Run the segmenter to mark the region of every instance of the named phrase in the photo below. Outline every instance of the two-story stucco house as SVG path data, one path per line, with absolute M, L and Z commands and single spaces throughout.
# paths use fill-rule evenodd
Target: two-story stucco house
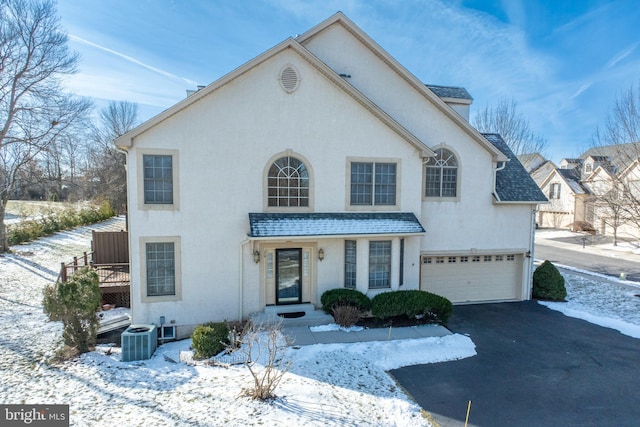
M 425 289 L 442 295 L 457 303 L 529 299 L 536 203 L 547 200 L 498 135 L 480 135 L 467 121 L 470 98 L 462 88 L 427 87 L 344 15 L 338 13 L 300 36 L 285 40 L 116 140 L 117 147 L 127 152 L 132 315 L 134 323 L 158 323 L 161 317 L 183 337 L 198 324 L 214 320 L 239 320 L 266 308 L 307 303 L 318 306 L 323 291 L 338 287 L 355 288 L 371 296 L 388 290 Z

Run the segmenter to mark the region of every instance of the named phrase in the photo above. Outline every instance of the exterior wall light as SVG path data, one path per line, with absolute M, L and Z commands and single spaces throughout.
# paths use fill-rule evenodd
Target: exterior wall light
M 259 263 L 260 261 L 260 252 L 258 250 L 254 250 L 253 255 L 253 259 L 255 263 Z
M 321 247 L 318 252 L 318 259 L 321 261 L 323 261 L 324 257 L 324 251 Z

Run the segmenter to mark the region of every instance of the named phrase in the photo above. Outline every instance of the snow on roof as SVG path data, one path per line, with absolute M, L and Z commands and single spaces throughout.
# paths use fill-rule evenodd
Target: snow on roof
M 249 213 L 249 219 L 251 230 L 249 237 L 311 236 L 360 235 L 383 234 L 420 234 L 426 232 L 413 213 Z

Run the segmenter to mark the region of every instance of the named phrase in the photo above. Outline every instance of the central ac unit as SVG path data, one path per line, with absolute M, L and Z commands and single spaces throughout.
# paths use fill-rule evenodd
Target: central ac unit
M 156 326 L 152 324 L 139 324 L 130 326 L 121 334 L 121 346 L 122 350 L 121 359 L 124 362 L 148 359 L 152 356 L 156 349 L 158 339 Z

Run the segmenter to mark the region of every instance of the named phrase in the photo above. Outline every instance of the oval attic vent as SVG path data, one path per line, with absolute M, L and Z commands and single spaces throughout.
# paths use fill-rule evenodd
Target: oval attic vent
M 299 77 L 297 71 L 291 66 L 287 66 L 283 68 L 280 74 L 280 82 L 284 90 L 289 93 L 293 92 L 297 87 L 299 83 Z

